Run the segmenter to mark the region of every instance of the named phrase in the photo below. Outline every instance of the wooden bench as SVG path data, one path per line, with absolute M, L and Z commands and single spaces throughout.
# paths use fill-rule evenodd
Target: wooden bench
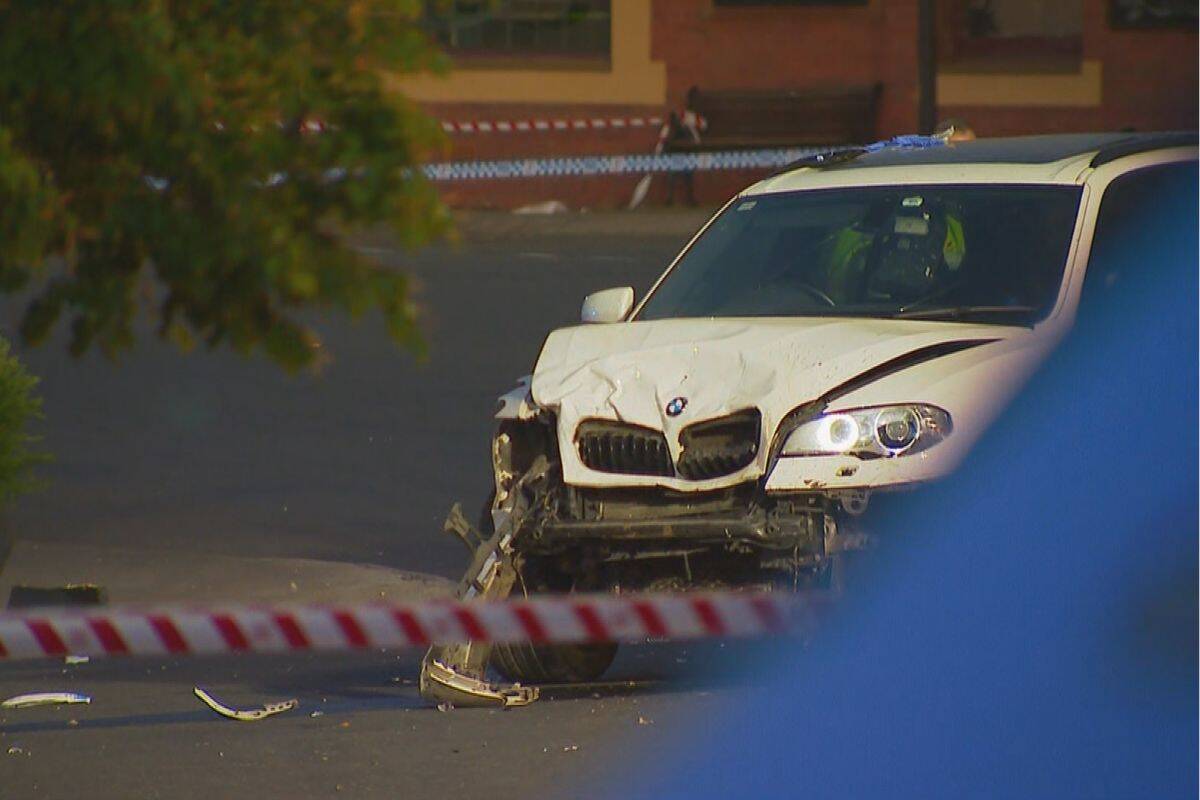
M 827 88 L 810 90 L 698 90 L 693 97 L 694 109 L 707 121 L 707 129 L 702 132 L 700 145 L 676 145 L 675 150 L 703 151 L 771 147 L 863 144 L 874 141 L 880 85 Z

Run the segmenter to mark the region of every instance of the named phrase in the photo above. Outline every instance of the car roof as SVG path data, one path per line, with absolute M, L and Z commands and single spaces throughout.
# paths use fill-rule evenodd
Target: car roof
M 984 139 L 927 147 L 888 146 L 844 160 L 833 159 L 826 165 L 802 161 L 746 190 L 748 194 L 810 188 L 926 182 L 1055 183 L 1073 184 L 1086 167 L 1096 167 L 1123 157 L 1155 150 L 1196 144 L 1196 132 L 1140 133 L 1109 133 L 1063 134 Z

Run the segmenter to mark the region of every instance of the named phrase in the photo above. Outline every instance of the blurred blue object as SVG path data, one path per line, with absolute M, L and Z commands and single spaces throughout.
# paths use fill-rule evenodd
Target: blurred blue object
M 886 543 L 855 578 L 851 599 L 833 613 L 810 647 L 788 649 L 754 667 L 769 677 L 751 701 L 720 717 L 697 740 L 678 743 L 676 758 L 630 770 L 614 787 L 614 796 L 673 797 L 1195 797 L 1197 792 L 1197 183 L 1194 166 L 1165 173 L 1153 193 L 1123 207 L 1089 268 L 1105 271 L 1100 293 L 1088 297 L 1074 333 L 984 441 L 955 480 L 907 500 L 882 533 Z
M 946 139 L 936 136 L 912 134 L 894 136 L 890 139 L 880 141 L 867 145 L 863 149 L 868 153 L 890 148 L 919 148 L 940 147 L 946 145 Z

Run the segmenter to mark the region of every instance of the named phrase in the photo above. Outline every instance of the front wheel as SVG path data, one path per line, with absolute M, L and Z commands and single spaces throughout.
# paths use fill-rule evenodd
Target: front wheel
M 618 647 L 616 643 L 549 645 L 535 645 L 528 642 L 494 644 L 490 659 L 491 666 L 506 680 L 532 685 L 551 683 L 580 683 L 598 680 L 614 661 Z M 485 538 L 495 532 L 491 514 L 495 495 L 494 490 L 485 502 L 480 515 L 479 528 Z
M 524 684 L 567 683 L 580 683 L 594 681 L 601 677 L 615 659 L 618 647 L 616 643 L 556 645 L 535 645 L 528 642 L 495 644 L 491 658 L 491 664 L 505 679 Z

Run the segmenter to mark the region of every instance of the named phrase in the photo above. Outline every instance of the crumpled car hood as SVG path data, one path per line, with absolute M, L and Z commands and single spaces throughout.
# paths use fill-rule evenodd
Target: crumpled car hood
M 531 392 L 536 405 L 557 410 L 560 441 L 565 451 L 580 420 L 591 418 L 618 420 L 665 431 L 673 458 L 678 458 L 678 430 L 688 425 L 750 407 L 760 409 L 767 438 L 787 412 L 887 361 L 935 345 L 959 341 L 1004 339 L 1029 332 L 1018 328 L 907 320 L 835 319 L 770 319 L 684 319 L 570 327 L 552 332 L 545 343 L 532 376 Z M 673 418 L 666 414 L 666 405 L 675 397 L 687 398 L 685 412 Z M 564 453 L 564 469 L 571 474 L 582 468 Z
M 824 319 L 768 320 L 673 320 L 573 327 L 552 332 L 544 346 L 533 376 L 531 391 L 538 405 L 557 408 L 563 413 L 620 420 L 662 429 L 672 423 L 687 424 L 742 408 L 757 407 L 764 412 L 789 410 L 886 361 L 930 345 L 963 340 L 1003 338 L 1011 328 L 908 321 Z M 676 419 L 666 416 L 665 405 L 674 397 L 687 397 L 686 412 Z

